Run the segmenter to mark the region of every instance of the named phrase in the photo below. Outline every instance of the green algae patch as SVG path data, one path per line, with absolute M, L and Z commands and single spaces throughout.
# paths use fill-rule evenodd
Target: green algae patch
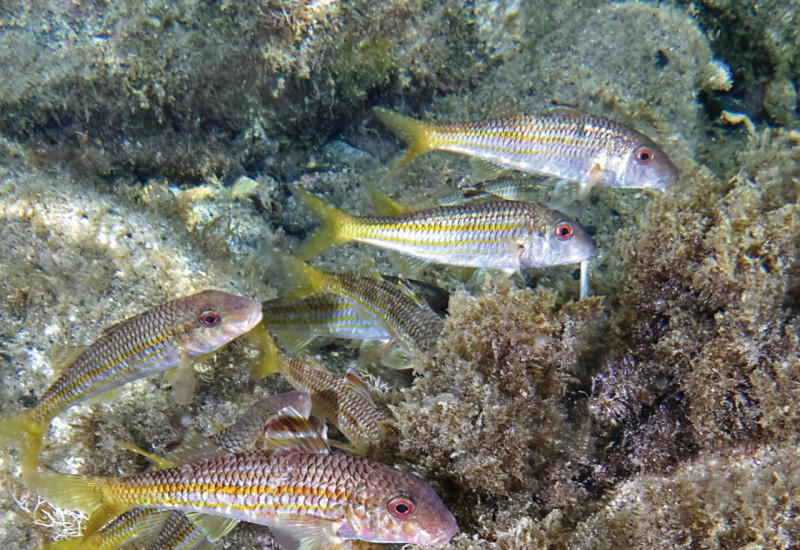
M 365 100 L 369 93 L 378 87 L 386 84 L 391 76 L 397 58 L 396 45 L 391 41 L 382 37 L 373 37 L 365 40 L 352 39 L 344 43 L 334 57 L 333 71 L 336 76 L 336 87 L 343 100 L 351 105 Z

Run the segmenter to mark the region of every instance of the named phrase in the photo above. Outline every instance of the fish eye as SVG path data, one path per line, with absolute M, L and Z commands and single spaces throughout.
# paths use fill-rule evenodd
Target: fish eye
M 207 327 L 213 327 L 219 324 L 221 320 L 221 316 L 214 311 L 206 310 L 199 316 L 199 320 L 201 324 Z
M 397 497 L 388 502 L 388 511 L 394 516 L 398 518 L 403 518 L 407 517 L 413 513 L 415 509 L 413 502 L 406 498 L 402 497 Z
M 555 234 L 558 240 L 566 240 L 572 237 L 574 233 L 572 226 L 566 222 L 562 222 L 556 226 L 555 230 Z
M 652 160 L 654 155 L 652 150 L 646 147 L 642 147 L 635 152 L 635 156 L 637 160 L 640 164 L 647 164 Z

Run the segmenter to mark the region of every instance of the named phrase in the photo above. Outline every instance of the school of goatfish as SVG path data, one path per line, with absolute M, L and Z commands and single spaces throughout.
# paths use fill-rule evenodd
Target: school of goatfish
M 457 520 L 427 482 L 414 475 L 364 457 L 383 442 L 392 414 L 375 400 L 362 374 L 351 368 L 343 377 L 329 372 L 319 359 L 298 352 L 315 338 L 341 338 L 368 342 L 361 347 L 392 368 L 410 368 L 418 355 L 431 356 L 444 329 L 444 319 L 418 291 L 424 283 L 381 275 L 376 268 L 357 274 L 322 271 L 305 263 L 326 249 L 353 241 L 392 251 L 421 262 L 510 273 L 563 264 L 588 264 L 596 243 L 576 220 L 546 205 L 523 200 L 525 192 L 513 178 L 479 183 L 426 208 L 410 210 L 391 204 L 385 216 L 368 217 L 342 212 L 303 188 L 291 187 L 292 195 L 318 218 L 321 226 L 303 242 L 295 256 L 276 250 L 273 257 L 294 284 L 287 296 L 263 302 L 212 289 L 176 299 L 110 326 L 90 346 L 56 349 L 51 356 L 56 378 L 35 405 L 0 422 L 0 446 L 17 451 L 23 485 L 54 505 L 88 514 L 85 531 L 79 538 L 44 544 L 44 549 L 111 549 L 134 543 L 147 549 L 210 548 L 240 521 L 268 526 L 275 548 L 334 550 L 348 541 L 436 546 L 448 543 L 458 532 Z M 51 420 L 71 405 L 106 396 L 128 382 L 165 371 L 176 403 L 189 404 L 195 391 L 193 364 L 244 334 L 260 349 L 250 371 L 256 380 L 279 372 L 297 391 L 256 402 L 239 421 L 209 437 L 191 434 L 170 454 L 161 458 L 121 442 L 155 462 L 148 472 L 117 478 L 63 475 L 41 467 L 38 453 Z M 419 155 L 438 150 L 469 155 L 483 174 L 510 169 L 579 183 L 583 195 L 597 185 L 665 191 L 679 173 L 661 149 L 647 137 L 610 120 L 572 110 L 454 125 L 430 125 L 381 108 L 376 117 L 411 145 L 385 178 Z M 326 422 L 336 427 L 347 443 L 327 438 Z M 269 332 L 275 334 L 286 351 L 279 349 Z

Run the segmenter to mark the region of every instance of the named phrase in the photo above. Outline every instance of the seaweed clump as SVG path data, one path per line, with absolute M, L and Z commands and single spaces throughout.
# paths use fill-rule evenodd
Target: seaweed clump
M 445 333 L 434 357 L 420 366 L 421 375 L 405 393 L 406 402 L 394 407 L 401 456 L 412 463 L 420 461 L 428 480 L 439 480 L 464 532 L 476 531 L 486 539 L 494 539 L 502 521 L 517 521 L 503 513 L 510 501 L 528 510 L 527 514 L 541 520 L 552 509 L 572 510 L 588 496 L 576 479 L 590 450 L 587 416 L 571 409 L 574 387 L 585 369 L 582 358 L 603 315 L 599 298 L 559 305 L 553 292 L 542 289 L 513 289 L 506 283 L 493 283 L 485 294 L 476 298 L 460 292 L 451 299 Z
M 683 465 L 671 475 L 641 475 L 621 485 L 605 508 L 588 521 L 578 527 L 576 534 L 569 542 L 569 548 L 646 548 L 650 547 L 735 548 L 744 547 L 791 548 L 793 543 L 800 539 L 800 522 L 797 518 L 796 496 L 800 487 L 800 461 L 794 447 L 773 448 L 769 446 L 750 451 L 738 450 L 720 455 L 711 455 Z
M 800 394 L 797 378 L 800 361 L 800 265 L 797 261 L 800 244 L 800 167 L 796 134 L 767 131 L 754 138 L 750 150 L 738 156 L 739 171 L 725 184 L 700 171 L 692 177 L 688 188 L 651 204 L 639 232 L 620 236 L 617 246 L 622 263 L 620 307 L 615 319 L 621 359 L 610 360 L 596 378 L 593 408 L 600 423 L 623 425 L 621 458 L 632 471 L 666 467 L 701 450 L 718 450 L 733 444 L 797 440 Z M 637 394 L 609 416 L 610 404 L 634 386 Z M 628 372 L 623 376 L 614 374 L 615 368 Z

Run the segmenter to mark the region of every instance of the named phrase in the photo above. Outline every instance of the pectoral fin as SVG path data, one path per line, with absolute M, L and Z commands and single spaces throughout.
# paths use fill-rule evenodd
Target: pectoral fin
M 185 515 L 191 521 L 205 534 L 207 539 L 211 542 L 215 542 L 230 532 L 239 522 L 235 519 L 192 512 L 186 512 Z
M 179 365 L 167 373 L 164 380 L 172 387 L 174 400 L 179 404 L 184 405 L 188 405 L 192 400 L 194 395 L 196 384 L 193 367 L 193 361 L 185 356 L 182 356 L 180 360 Z
M 316 518 L 301 517 L 281 518 L 267 524 L 276 539 L 284 550 L 338 550 L 344 541 L 336 534 L 335 526 L 332 522 Z

